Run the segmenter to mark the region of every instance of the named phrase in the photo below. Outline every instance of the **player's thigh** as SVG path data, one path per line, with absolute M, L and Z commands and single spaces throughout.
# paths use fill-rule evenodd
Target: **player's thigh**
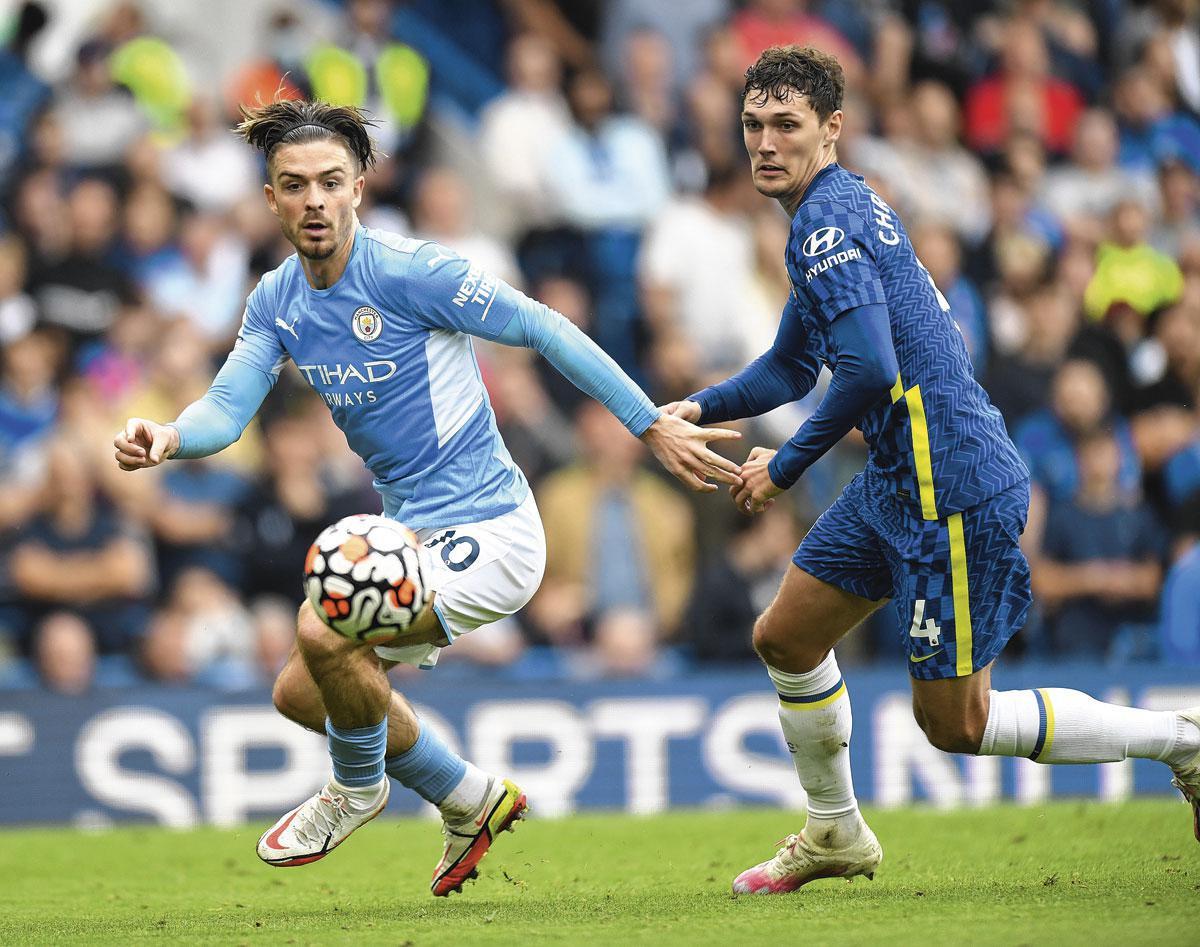
M 433 611 L 440 625 L 439 645 L 387 645 L 376 648 L 376 653 L 385 660 L 428 667 L 435 663 L 438 646 L 447 646 L 464 634 L 518 612 L 537 590 L 545 570 L 546 550 L 544 534 L 532 493 L 519 508 L 494 519 L 456 527 L 420 531 L 427 584 L 434 592 Z
M 876 609 L 891 592 L 891 575 L 877 536 L 861 515 L 862 475 L 857 476 L 813 525 L 797 550 L 777 596 L 755 626 L 755 646 L 766 662 L 783 670 L 800 671 L 813 668 L 842 637 Z
M 883 602 L 868 600 L 817 578 L 793 564 L 789 568 L 775 598 L 755 624 L 753 645 L 768 665 L 794 673 L 800 673 L 816 667 L 840 639 L 879 607 Z

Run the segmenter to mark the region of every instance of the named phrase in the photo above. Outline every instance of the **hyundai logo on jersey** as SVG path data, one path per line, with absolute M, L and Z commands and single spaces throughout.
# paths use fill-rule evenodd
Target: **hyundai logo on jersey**
M 811 257 L 826 254 L 841 243 L 845 235 L 843 230 L 837 227 L 824 227 L 811 234 L 805 241 L 802 248 L 804 255 Z

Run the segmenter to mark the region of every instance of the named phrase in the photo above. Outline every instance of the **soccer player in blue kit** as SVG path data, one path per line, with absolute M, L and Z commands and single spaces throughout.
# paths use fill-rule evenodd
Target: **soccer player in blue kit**
M 1073 689 L 991 690 L 990 665 L 1024 620 L 1030 601 L 1029 569 L 1019 546 L 1029 501 L 1028 475 L 998 414 L 972 376 L 968 354 L 946 301 L 916 256 L 898 216 L 860 178 L 837 165 L 836 145 L 842 126 L 843 72 L 836 59 L 811 47 L 768 48 L 746 74 L 741 118 L 754 182 L 761 194 L 777 199 L 792 219 L 786 257 L 792 288 L 773 347 L 735 376 L 666 408 L 689 421 L 712 423 L 759 415 L 810 392 L 822 363 L 832 370 L 832 382 L 816 411 L 778 451 L 755 446 L 730 492 L 746 513 L 759 513 L 856 424 L 868 443 L 869 461 L 804 538 L 773 602 L 755 623 L 754 644 L 780 697 L 780 723 L 809 804 L 805 827 L 787 838 L 774 857 L 741 873 L 732 883 L 735 893 L 786 893 L 819 877 L 872 876 L 882 858 L 881 846 L 858 812 L 850 773 L 850 699 L 832 649 L 857 624 L 891 598 L 903 626 L 916 719 L 932 744 L 948 752 L 1026 757 L 1042 763 L 1091 763 L 1138 757 L 1165 761 L 1192 807 L 1194 828 L 1200 840 L 1200 709 L 1162 713 L 1105 704 Z
M 375 151 L 360 113 L 315 102 L 281 101 L 246 111 L 239 132 L 267 158 L 266 200 L 297 252 L 262 279 L 249 297 L 236 345 L 206 394 L 169 425 L 132 417 L 114 440 L 117 462 L 126 470 L 155 466 L 167 459 L 209 456 L 236 441 L 290 359 L 328 405 L 339 427 L 375 477 L 385 514 L 414 529 L 428 553 L 423 557 L 433 598 L 402 637 L 377 648 L 342 637 L 324 623 L 307 602 L 299 609 L 296 646 L 274 686 L 274 705 L 288 718 L 328 736 L 334 776 L 322 790 L 277 821 L 258 841 L 258 856 L 273 866 L 295 866 L 317 861 L 385 807 L 392 777 L 441 809 L 445 845 L 430 886 L 436 896 L 462 889 L 497 834 L 522 816 L 527 801 L 518 787 L 463 760 L 421 722 L 401 695 L 392 691 L 385 672 L 399 662 L 432 667 L 441 648 L 460 635 L 519 610 L 535 592 L 545 568 L 545 541 L 534 498 L 498 433 L 469 336 L 537 349 L 580 388 L 607 406 L 689 489 L 716 491 L 708 477 L 736 486 L 738 466 L 708 449 L 707 441 L 737 437 L 736 432 L 704 429 L 657 409 L 603 352 L 565 318 L 528 298 L 440 245 L 362 228 L 355 213 Z

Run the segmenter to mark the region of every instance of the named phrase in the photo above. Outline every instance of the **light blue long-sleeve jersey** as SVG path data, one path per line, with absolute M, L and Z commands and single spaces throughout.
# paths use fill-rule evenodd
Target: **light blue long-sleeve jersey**
M 233 443 L 248 424 L 289 358 L 325 401 L 348 442 L 373 473 L 387 513 L 415 529 L 489 519 L 517 508 L 528 495 L 528 484 L 500 438 L 469 335 L 538 350 L 581 389 L 604 404 L 638 437 L 658 418 L 658 410 L 612 360 L 569 321 L 439 245 L 360 227 L 343 276 L 325 290 L 311 288 L 295 255 L 264 276 L 250 296 L 236 344 L 205 397 L 187 408 L 174 423 L 180 433 L 180 458 L 207 456 Z

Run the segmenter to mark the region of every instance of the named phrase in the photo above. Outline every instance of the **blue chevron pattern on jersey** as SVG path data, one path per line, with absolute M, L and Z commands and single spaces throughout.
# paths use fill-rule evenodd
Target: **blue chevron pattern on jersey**
M 833 163 L 820 171 L 809 186 L 792 221 L 786 260 L 796 304 L 813 353 L 832 367 L 836 364 L 829 338 L 829 323 L 844 311 L 863 305 L 884 303 L 888 308 L 900 374 L 890 399 L 882 399 L 859 424 L 870 450 L 869 465 L 881 473 L 880 488 L 918 510 L 926 521 L 965 510 L 1027 479 L 1029 474 L 1007 434 L 1002 418 L 974 378 L 966 346 L 945 300 L 918 259 L 899 217 L 862 179 Z
M 937 521 L 926 521 L 911 507 L 892 502 L 878 488 L 880 473 L 869 469 L 858 475 L 813 526 L 792 559 L 796 566 L 823 581 L 873 602 L 890 596 L 898 618 L 911 677 L 924 680 L 950 678 L 977 671 L 993 661 L 1024 623 L 1031 602 L 1030 571 L 1019 544 L 1029 503 L 1029 484 L 1020 483 L 959 514 L 950 514 Z M 960 519 L 966 577 L 955 575 L 955 538 L 950 521 Z

